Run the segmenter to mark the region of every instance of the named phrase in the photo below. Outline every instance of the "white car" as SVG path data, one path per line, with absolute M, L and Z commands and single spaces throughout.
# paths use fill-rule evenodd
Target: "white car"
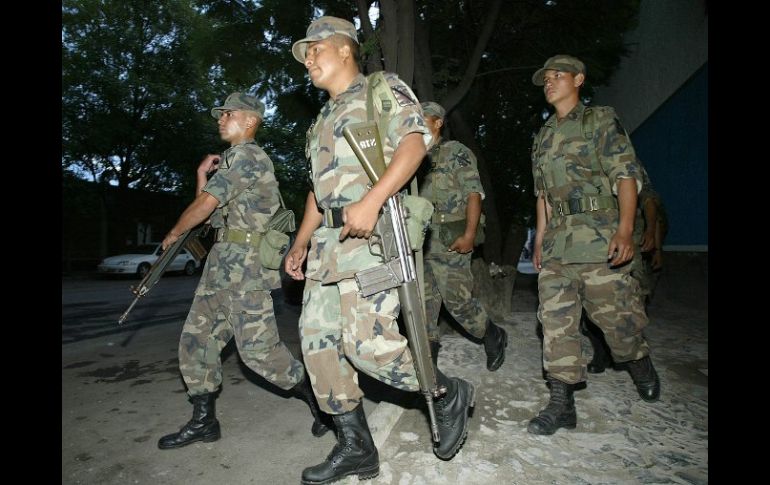
M 119 255 L 106 258 L 98 265 L 97 270 L 99 273 L 110 274 L 135 274 L 142 278 L 146 275 L 152 265 L 159 257 L 163 253 L 160 243 L 148 243 L 150 244 L 139 245 L 133 253 Z M 181 271 L 188 275 L 192 275 L 198 267 L 199 263 L 186 249 L 182 248 L 169 266 L 166 271 Z

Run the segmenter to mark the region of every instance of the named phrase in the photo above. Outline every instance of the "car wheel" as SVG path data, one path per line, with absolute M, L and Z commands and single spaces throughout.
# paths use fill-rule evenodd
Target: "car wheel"
M 137 271 L 137 275 L 142 278 L 146 276 L 149 271 L 151 266 L 147 263 L 142 263 L 138 266 Z
M 184 269 L 184 274 L 189 275 L 187 276 L 193 275 L 196 269 L 196 264 L 192 261 L 188 261 L 185 266 Z

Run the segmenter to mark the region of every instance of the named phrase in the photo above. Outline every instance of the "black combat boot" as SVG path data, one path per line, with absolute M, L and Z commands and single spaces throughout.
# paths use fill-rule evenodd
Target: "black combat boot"
M 574 429 L 576 426 L 576 413 L 573 393 L 574 389 L 574 384 L 568 384 L 549 376 L 547 379 L 550 385 L 550 400 L 546 407 L 534 418 L 529 423 L 527 428 L 529 433 L 540 435 L 551 435 L 559 428 L 563 427 L 569 429 Z
M 307 403 L 311 411 L 314 421 L 311 428 L 311 433 L 317 437 L 323 436 L 330 429 L 329 424 L 330 420 L 328 415 L 320 411 L 315 396 L 311 387 L 307 372 L 305 372 L 303 380 L 294 386 L 291 390 L 294 394 Z
M 159 449 L 169 449 L 182 447 L 197 441 L 212 442 L 220 439 L 221 435 L 219 423 L 215 416 L 215 397 L 214 393 L 208 393 L 190 397 L 194 407 L 192 419 L 181 428 L 179 432 L 166 435 L 161 438 L 158 442 Z
M 436 373 L 438 385 L 446 388 L 446 393 L 434 403 L 436 414 L 440 440 L 438 444 L 434 443 L 433 453 L 443 460 L 449 460 L 453 458 L 467 437 L 469 414 L 469 409 L 475 405 L 475 388 L 471 383 L 459 378 L 449 378 L 437 369 Z
M 362 402 L 352 411 L 338 415 L 333 415 L 333 421 L 336 428 L 337 442 L 323 463 L 303 469 L 301 484 L 306 485 L 316 485 L 330 483 L 350 475 L 357 475 L 359 480 L 363 480 L 375 477 L 379 474 L 379 456 L 368 426 Z
M 627 367 L 640 396 L 644 400 L 648 402 L 654 402 L 659 399 L 660 391 L 660 381 L 657 373 L 655 370 L 649 355 L 640 359 L 627 362 Z
M 487 357 L 487 361 L 486 366 L 489 371 L 495 371 L 503 364 L 505 357 L 505 349 L 508 345 L 507 338 L 507 332 L 503 329 L 488 319 L 486 332 L 483 338 L 484 347 Z
M 434 367 L 437 367 L 437 360 L 439 351 L 441 347 L 441 345 L 439 341 L 437 341 L 429 340 L 430 349 L 432 361 L 433 361 Z
M 588 373 L 594 374 L 603 373 L 607 367 L 613 367 L 613 363 L 611 355 L 602 331 L 599 327 L 589 320 L 587 316 L 583 313 L 580 324 L 581 333 L 586 336 L 589 340 L 593 349 L 593 355 L 592 360 L 588 363 L 587 368 Z

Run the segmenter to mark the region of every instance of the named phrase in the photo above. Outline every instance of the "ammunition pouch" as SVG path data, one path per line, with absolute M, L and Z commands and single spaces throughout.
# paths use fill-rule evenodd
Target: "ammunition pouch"
M 289 235 L 274 229 L 270 229 L 263 234 L 258 247 L 258 254 L 261 265 L 266 268 L 275 270 L 279 269 L 284 256 L 289 246 L 290 240 Z
M 401 286 L 404 282 L 403 274 L 401 270 L 400 259 L 396 258 L 386 263 L 367 269 L 355 273 L 355 278 L 362 296 L 367 297 L 382 291 Z
M 429 226 L 434 209 L 433 205 L 427 198 L 411 195 L 404 195 L 402 199 L 403 206 L 406 210 L 406 229 L 409 239 L 412 251 L 419 251 L 423 245 L 426 231 Z
M 439 225 L 438 237 L 443 244 L 448 247 L 459 237 L 465 233 L 466 223 L 466 219 L 464 214 L 452 215 L 439 214 L 437 218 L 434 213 L 433 222 Z M 478 224 L 474 241 L 474 247 L 484 243 L 485 239 L 485 215 L 482 213 Z M 458 220 L 458 216 L 463 217 Z
M 287 233 L 294 232 L 296 229 L 295 216 L 293 211 L 280 206 L 275 214 L 271 218 L 265 226 L 269 229 L 273 229 L 280 232 Z
M 579 198 L 574 198 L 563 201 L 554 201 L 553 206 L 554 213 L 563 216 L 599 210 L 615 209 L 618 208 L 618 202 L 614 196 L 586 196 Z

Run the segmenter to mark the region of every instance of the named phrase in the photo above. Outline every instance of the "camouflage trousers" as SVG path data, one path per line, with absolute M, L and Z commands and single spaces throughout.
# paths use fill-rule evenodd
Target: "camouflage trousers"
M 486 332 L 487 314 L 480 302 L 471 294 L 474 281 L 471 269 L 471 260 L 472 254 L 447 253 L 441 254 L 429 254 L 425 260 L 425 300 L 428 337 L 432 341 L 439 341 L 440 335 L 438 325 L 439 314 L 442 301 L 453 318 L 469 333 L 480 340 Z
M 649 354 L 649 349 L 641 331 L 649 323 L 639 293 L 639 282 L 629 274 L 631 269 L 629 263 L 619 268 L 609 268 L 606 263 L 561 264 L 554 262 L 545 263 L 538 277 L 539 302 L 538 317 L 543 326 L 544 339 L 543 346 L 543 361 L 545 370 L 553 377 L 569 384 L 585 381 L 587 360 L 582 353 L 582 338 L 579 328 L 581 306 L 585 308 L 588 316 L 603 332 L 613 358 L 617 363 L 639 359 Z
M 647 252 L 643 253 L 637 249 L 631 264 L 631 275 L 639 281 L 640 292 L 643 302 L 645 298 L 652 298 L 660 273 L 661 272 L 652 270 L 652 260 L 653 252 Z
M 343 279 L 335 284 L 323 285 L 318 281 L 306 279 L 303 297 L 303 309 L 299 321 L 300 335 L 305 364 L 320 410 L 330 414 L 339 414 L 351 411 L 360 403 L 363 393 L 358 384 L 357 369 L 384 383 L 405 391 L 419 391 L 419 386 L 406 338 L 399 333 L 397 319 L 400 309 L 397 289 L 387 290 L 365 298 L 360 295 L 355 279 Z
M 270 292 L 261 290 L 245 292 L 235 292 L 227 290 L 197 292 L 182 331 L 179 346 L 180 371 L 188 388 L 188 395 L 193 396 L 216 391 L 222 383 L 222 367 L 220 353 L 228 342 L 234 337 L 239 354 L 243 362 L 255 372 L 282 389 L 290 389 L 304 378 L 303 364 L 295 359 L 286 346 L 280 341 Z

